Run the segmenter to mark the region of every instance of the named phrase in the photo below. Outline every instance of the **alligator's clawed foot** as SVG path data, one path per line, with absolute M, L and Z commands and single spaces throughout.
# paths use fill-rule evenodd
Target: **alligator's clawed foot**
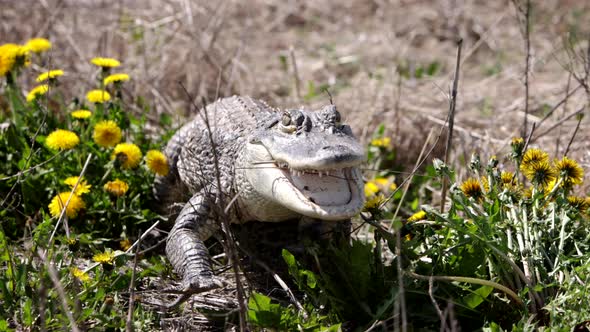
M 201 277 L 195 276 L 191 278 L 186 278 L 182 281 L 183 288 L 179 290 L 173 290 L 169 291 L 180 295 L 175 299 L 175 300 L 165 306 L 166 310 L 174 309 L 189 299 L 192 295 L 204 292 L 218 288 L 224 287 L 226 284 L 223 280 L 215 276 L 209 277 Z

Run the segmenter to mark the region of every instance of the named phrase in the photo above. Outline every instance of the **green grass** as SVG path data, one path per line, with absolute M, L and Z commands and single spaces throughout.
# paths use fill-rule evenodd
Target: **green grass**
M 590 278 L 588 219 L 589 198 L 573 196 L 583 177 L 575 161 L 552 161 L 541 152 L 530 162 L 534 149 L 525 150 L 524 141 L 514 140 L 510 156 L 491 156 L 483 165 L 479 156 L 474 156 L 468 166 L 471 179 L 458 180 L 451 168 L 437 160 L 409 178 L 396 163 L 397 153 L 381 125 L 368 146 L 367 205 L 355 226 L 360 226 L 358 240 L 306 245 L 310 261 L 283 250 L 286 271 L 301 305 L 256 292 L 249 293 L 248 320 L 253 327 L 311 331 L 366 330 L 390 330 L 404 325 L 408 330 L 437 330 L 457 324 L 465 330 L 561 330 L 590 319 L 587 284 Z M 136 263 L 133 247 L 128 248 L 147 228 L 164 219 L 153 208 L 152 185 L 155 167 L 143 157 L 151 150 L 159 150 L 174 130 L 169 116 L 160 117 L 160 135 L 148 135 L 144 130 L 150 103 L 140 96 L 124 94 L 124 82 L 104 87 L 103 80 L 113 69 L 96 68 L 95 89 L 106 89 L 113 98 L 96 104 L 83 96 L 64 101 L 58 77 L 50 81 L 47 93 L 28 98 L 21 92 L 33 88 L 22 83 L 33 80 L 26 58 L 18 58 L 0 81 L 1 124 L 0 143 L 0 198 L 2 202 L 0 233 L 0 331 L 32 329 L 59 330 L 104 328 L 109 329 L 158 329 L 161 315 L 134 294 L 145 280 L 174 278 L 164 256 L 139 256 Z M 108 143 L 94 136 L 98 122 L 111 119 L 122 132 L 122 138 Z M 451 181 L 450 199 L 444 211 L 427 203 L 434 202 L 445 176 Z M 439 64 L 433 61 L 411 75 L 417 78 L 436 74 Z M 74 119 L 72 110 L 89 109 L 93 114 L 87 119 Z M 51 136 L 58 128 L 73 133 L 80 141 L 64 136 Z M 58 206 L 74 192 L 74 196 L 64 216 Z M 113 191 L 111 181 L 124 181 L 128 190 Z M 80 183 L 63 183 L 68 177 L 84 176 Z M 320 94 L 322 89 L 310 86 L 309 96 Z M 138 150 L 115 145 L 124 142 L 135 144 Z M 30 58 L 33 62 L 43 60 L 43 54 Z M 61 203 L 54 197 L 65 192 Z

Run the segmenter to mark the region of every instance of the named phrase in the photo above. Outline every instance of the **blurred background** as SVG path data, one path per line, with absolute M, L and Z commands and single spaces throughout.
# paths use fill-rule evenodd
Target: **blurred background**
M 61 68 L 67 73 L 61 81 L 73 97 L 82 95 L 91 87 L 94 68 L 88 60 L 97 56 L 118 58 L 123 64 L 119 69 L 133 78 L 126 86 L 128 96 L 144 96 L 129 103 L 129 112 L 141 112 L 143 105 L 150 105 L 148 117 L 156 123 L 163 114 L 169 114 L 179 123 L 196 112 L 183 86 L 197 102 L 235 94 L 251 95 L 278 107 L 318 106 L 330 102 L 325 90 L 329 90 L 345 119 L 365 143 L 372 138 L 381 123 L 397 153 L 399 165 L 413 165 L 430 130 L 435 138 L 442 133 L 449 106 L 449 89 L 452 82 L 457 52 L 457 39 L 462 37 L 463 43 L 452 158 L 455 164 L 468 162 L 472 152 L 481 152 L 483 160 L 492 155 L 502 156 L 509 152 L 509 143 L 512 137 L 520 136 L 525 116 L 526 27 L 523 1 L 395 1 L 280 1 L 100 0 L 26 0 L 16 1 L 0 0 L 0 43 L 23 43 L 31 37 L 46 37 L 54 44 L 46 68 L 33 67 L 24 86 L 34 86 L 34 76 L 49 68 Z M 590 67 L 585 59 L 590 33 L 590 2 L 583 0 L 533 1 L 529 27 L 529 131 L 533 121 L 538 123 L 532 142 L 557 155 L 562 155 L 578 123 L 580 127 L 567 155 L 577 158 L 586 169 L 590 164 L 588 120 L 571 115 L 589 103 L 588 86 L 579 83 Z M 440 139 L 435 154 L 440 156 L 444 139 Z

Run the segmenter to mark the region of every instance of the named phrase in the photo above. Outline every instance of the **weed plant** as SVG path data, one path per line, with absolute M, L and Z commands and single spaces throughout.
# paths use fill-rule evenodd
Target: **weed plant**
M 71 73 L 48 67 L 45 53 L 52 45 L 47 39 L 34 39 L 24 45 L 6 44 L 0 46 L 0 95 L 2 129 L 0 138 L 0 189 L 2 202 L 0 232 L 0 330 L 25 330 L 35 326 L 50 329 L 124 328 L 128 309 L 130 283 L 133 269 L 127 262 L 131 256 L 131 245 L 142 231 L 158 220 L 159 216 L 152 208 L 151 184 L 155 173 L 164 174 L 168 171 L 166 159 L 158 149 L 163 143 L 149 138 L 145 131 L 146 113 L 135 116 L 130 113 L 129 104 L 139 101 L 135 96 L 124 96 L 123 86 L 130 78 L 126 73 L 112 73 L 121 63 L 115 59 L 97 58 L 91 60 L 97 71 L 86 74 L 95 77 L 95 86 L 90 88 L 87 94 L 70 101 L 64 100 L 59 81 Z M 142 330 L 153 324 L 155 314 L 144 310 L 139 303 L 132 311 L 132 321 Z M 158 275 L 165 269 L 163 258 L 153 257 L 151 266 L 142 272 L 143 276 Z M 34 87 L 26 86 L 20 82 L 34 80 L 40 84 Z M 38 76 L 33 74 L 32 66 L 44 69 Z

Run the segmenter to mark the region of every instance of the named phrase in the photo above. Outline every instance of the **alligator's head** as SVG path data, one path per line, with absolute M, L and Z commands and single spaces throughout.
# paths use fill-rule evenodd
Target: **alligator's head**
M 251 135 L 245 150 L 249 160 L 245 175 L 259 194 L 291 210 L 306 216 L 326 220 L 341 220 L 350 218 L 360 212 L 364 203 L 363 180 L 358 166 L 365 161 L 365 153 L 363 148 L 353 135 L 349 126 L 341 124 L 341 118 L 334 105 L 329 105 L 318 111 L 296 110 L 289 110 L 279 113 L 262 128 Z

